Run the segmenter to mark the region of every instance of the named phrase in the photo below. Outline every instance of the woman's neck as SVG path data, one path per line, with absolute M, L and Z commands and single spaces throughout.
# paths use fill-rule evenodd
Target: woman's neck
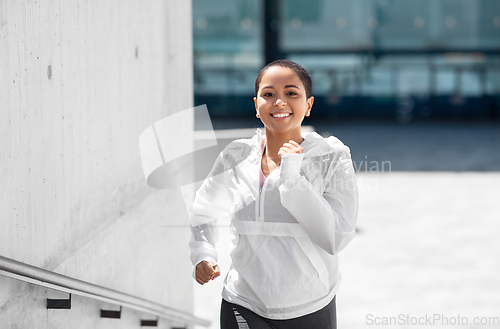
M 288 143 L 291 140 L 293 140 L 299 144 L 301 144 L 304 139 L 302 138 L 300 129 L 292 131 L 282 134 L 277 134 L 270 131 L 266 128 L 265 131 L 266 136 L 266 140 L 265 153 L 268 158 L 270 158 L 277 164 L 280 162 L 281 158 L 278 154 L 279 149 L 283 146 L 284 143 Z

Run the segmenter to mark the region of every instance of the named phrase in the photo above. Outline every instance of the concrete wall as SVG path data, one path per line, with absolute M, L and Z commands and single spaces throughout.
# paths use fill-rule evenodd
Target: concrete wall
M 0 0 L 0 255 L 192 312 L 192 282 L 188 248 L 189 228 L 168 228 L 164 224 L 179 224 L 187 221 L 179 190 L 161 191 L 146 187 L 139 156 L 138 137 L 145 128 L 161 118 L 192 106 L 192 61 L 191 2 L 182 0 L 70 1 L 28 1 Z M 125 310 L 121 320 L 99 320 L 99 309 L 107 306 L 82 298 L 75 297 L 72 311 L 45 311 L 45 298 L 56 298 L 60 293 L 0 276 L 0 328 L 113 328 L 138 327 L 140 314 Z M 179 122 L 179 129 L 192 129 L 193 122 Z

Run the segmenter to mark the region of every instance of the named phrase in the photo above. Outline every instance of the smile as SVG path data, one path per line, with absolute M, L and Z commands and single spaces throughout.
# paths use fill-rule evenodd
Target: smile
M 287 117 L 291 115 L 291 113 L 278 113 L 274 114 L 270 114 L 274 117 L 278 118 L 282 118 Z

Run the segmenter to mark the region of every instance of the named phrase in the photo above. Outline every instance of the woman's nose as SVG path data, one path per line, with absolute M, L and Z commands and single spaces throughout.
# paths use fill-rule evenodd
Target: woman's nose
M 286 101 L 285 101 L 280 98 L 278 98 L 275 103 L 275 106 L 279 107 L 282 106 L 286 105 Z

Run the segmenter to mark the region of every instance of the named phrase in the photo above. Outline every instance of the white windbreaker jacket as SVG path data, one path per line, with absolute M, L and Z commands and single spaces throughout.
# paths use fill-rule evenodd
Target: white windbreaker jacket
M 312 313 L 326 306 L 334 298 L 340 282 L 337 253 L 345 247 L 354 237 L 358 205 L 358 193 L 349 148 L 335 137 L 324 138 L 315 132 L 303 134 L 305 140 L 300 144 L 305 152 L 300 154 L 284 154 L 280 165 L 268 175 L 261 190 L 259 180 L 262 155 L 261 144 L 266 135 L 258 128 L 253 138 L 234 140 L 220 153 L 210 173 L 197 192 L 190 214 L 192 231 L 191 260 L 194 266 L 204 259 L 214 265 L 218 262 L 215 244 L 217 240 L 217 220 L 230 218 L 234 236 L 234 248 L 231 252 L 232 264 L 225 279 L 222 297 L 229 302 L 241 305 L 264 317 L 272 319 L 289 319 Z

